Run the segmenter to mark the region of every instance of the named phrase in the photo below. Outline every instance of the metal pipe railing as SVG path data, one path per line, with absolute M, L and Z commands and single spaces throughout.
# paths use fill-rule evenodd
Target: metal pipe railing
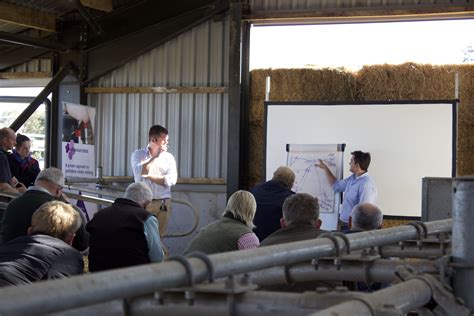
M 182 232 L 172 233 L 168 233 L 163 236 L 163 238 L 171 238 L 188 236 L 194 232 L 199 224 L 200 219 L 200 215 L 198 210 L 196 210 L 192 204 L 186 201 L 172 198 L 171 200 L 173 204 L 174 203 L 182 204 L 187 206 L 193 211 L 194 217 L 194 221 L 191 227 L 188 231 Z
M 114 299 L 144 295 L 163 289 L 188 285 L 189 281 L 186 270 L 181 263 L 174 261 L 145 265 L 69 278 L 44 282 L 40 282 L 28 285 L 7 287 L 0 289 L 0 315 L 8 315 L 41 314 L 109 301 Z M 337 247 L 342 254 L 345 248 L 343 238 L 336 237 L 339 241 L 337 246 L 330 239 L 322 238 L 240 251 L 236 251 L 210 255 L 209 257 L 214 267 L 214 277 L 218 278 L 236 274 L 246 273 L 272 267 L 298 263 L 321 257 L 333 255 Z M 374 246 L 381 246 L 418 237 L 418 230 L 414 227 L 409 225 L 351 234 L 347 236 L 352 251 Z M 206 281 L 209 277 L 206 264 L 200 259 L 190 257 L 189 264 L 193 274 L 193 281 L 197 283 Z M 443 233 L 451 231 L 452 219 L 425 223 L 428 234 L 434 234 Z
M 396 277 L 396 269 L 399 267 L 409 265 L 417 274 L 426 273 L 434 274 L 439 272 L 435 262 L 431 260 L 420 260 L 409 262 L 399 260 L 377 259 L 373 261 L 350 261 L 342 260 L 339 266 L 328 260 L 318 263 L 317 269 L 313 264 L 304 263 L 288 267 L 286 273 L 284 267 L 275 267 L 250 273 L 250 277 L 253 283 L 262 286 L 281 285 L 287 283 L 288 278 L 294 283 L 317 281 L 348 281 L 373 282 L 392 283 Z
M 451 253 L 451 246 L 447 246 L 443 248 L 436 244 L 428 244 L 430 245 L 425 245 L 421 248 L 415 245 L 407 245 L 402 248 L 398 245 L 391 245 L 385 246 L 381 248 L 381 253 L 382 257 L 387 258 L 391 257 L 404 258 L 422 258 L 427 259 L 434 258 L 438 258 Z
M 391 315 L 401 314 L 402 315 L 419 307 L 426 305 L 432 299 L 432 291 L 429 283 L 421 278 L 414 278 L 384 289 L 374 292 L 356 300 L 349 300 L 326 309 L 312 314 L 309 316 L 324 316 L 339 315 L 364 316 L 377 314 L 374 310 L 384 310 Z
M 170 233 L 164 235 L 163 238 L 172 238 L 188 236 L 194 232 L 199 224 L 200 219 L 200 215 L 198 210 L 190 203 L 186 201 L 178 199 L 171 199 L 173 203 L 183 204 L 189 207 L 192 211 L 194 216 L 194 220 L 192 225 L 189 230 L 184 232 Z M 92 203 L 99 205 L 103 205 L 108 206 L 112 205 L 114 201 L 109 199 L 100 198 L 82 194 L 76 194 L 69 191 L 65 193 L 67 197 L 72 199 L 79 200 Z M 99 195 L 112 196 L 116 198 L 124 196 L 123 195 L 111 194 L 109 192 L 103 193 L 102 191 L 98 191 L 85 188 L 67 186 L 67 190 L 75 190 L 83 192 L 90 192 Z M 16 198 L 22 194 L 16 193 L 12 193 L 8 192 L 0 191 L 0 196 L 4 196 L 12 198 Z

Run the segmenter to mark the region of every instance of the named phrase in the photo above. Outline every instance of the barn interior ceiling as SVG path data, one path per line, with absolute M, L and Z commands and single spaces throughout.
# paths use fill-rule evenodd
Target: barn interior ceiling
M 135 0 L 7 0 L 0 2 L 0 73 L 10 68 L 36 58 L 53 58 L 55 53 L 60 65 L 72 61 L 80 73 L 81 81 L 92 80 L 114 69 L 147 50 L 174 37 L 207 19 L 217 16 L 229 8 L 227 1 L 201 0 L 183 0 L 175 2 Z M 87 68 L 85 58 L 90 64 Z

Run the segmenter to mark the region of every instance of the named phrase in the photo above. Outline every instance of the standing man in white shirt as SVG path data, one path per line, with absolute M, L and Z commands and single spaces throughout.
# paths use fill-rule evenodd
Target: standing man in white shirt
M 175 160 L 172 154 L 168 153 L 168 142 L 169 138 L 167 129 L 159 125 L 153 125 L 149 131 L 149 142 L 147 147 L 136 150 L 132 155 L 131 160 L 135 182 L 144 182 L 149 186 L 153 194 L 153 201 L 146 209 L 157 216 L 159 223 L 159 231 L 161 237 L 165 236 L 168 220 L 171 215 L 171 186 L 175 185 L 177 180 L 177 169 Z
M 351 176 L 342 180 L 337 180 L 328 167 L 322 160 L 319 160 L 319 164 L 315 164 L 324 170 L 331 185 L 336 192 L 344 192 L 344 196 L 339 219 L 339 230 L 349 230 L 349 219 L 354 206 L 361 203 L 367 203 L 376 204 L 377 196 L 377 190 L 374 182 L 368 173 L 368 169 L 371 159 L 370 152 L 355 151 L 351 153 L 352 157 L 349 163 Z

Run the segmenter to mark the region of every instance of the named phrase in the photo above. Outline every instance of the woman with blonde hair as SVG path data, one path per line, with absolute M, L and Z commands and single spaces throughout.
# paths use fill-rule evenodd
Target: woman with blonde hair
M 256 203 L 255 199 L 251 193 L 243 190 L 239 190 L 232 194 L 228 201 L 227 205 L 222 218 L 202 229 L 198 234 L 190 243 L 184 252 L 186 254 L 195 251 L 201 251 L 208 254 L 230 251 L 254 248 L 259 247 L 259 241 L 252 229 L 255 227 L 253 221 L 256 211 Z

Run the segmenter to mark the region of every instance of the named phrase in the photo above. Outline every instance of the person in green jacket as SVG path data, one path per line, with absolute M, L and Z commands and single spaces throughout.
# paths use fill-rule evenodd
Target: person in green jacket
M 256 202 L 254 197 L 249 191 L 239 190 L 232 194 L 228 201 L 227 205 L 222 218 L 202 229 L 186 248 L 183 254 L 187 254 L 194 251 L 200 251 L 209 254 L 231 251 L 255 248 L 259 246 L 259 242 L 258 238 L 252 230 L 255 227 L 253 221 L 256 211 Z

